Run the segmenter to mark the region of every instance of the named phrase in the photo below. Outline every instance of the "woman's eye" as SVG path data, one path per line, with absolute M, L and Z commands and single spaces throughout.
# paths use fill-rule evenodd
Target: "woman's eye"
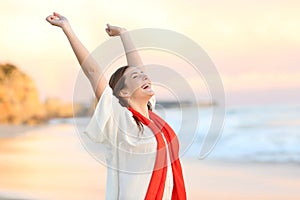
M 133 79 L 137 78 L 137 76 L 133 76 Z

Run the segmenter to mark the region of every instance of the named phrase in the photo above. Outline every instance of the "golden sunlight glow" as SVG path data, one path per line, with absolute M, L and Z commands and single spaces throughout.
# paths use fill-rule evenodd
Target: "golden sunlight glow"
M 59 12 L 67 16 L 77 34 L 82 41 L 91 51 L 108 38 L 104 30 L 106 22 L 127 27 L 128 29 L 147 28 L 164 28 L 179 32 L 187 36 L 202 46 L 215 63 L 223 78 L 226 90 L 242 90 L 246 88 L 261 89 L 261 88 L 270 89 L 280 86 L 290 88 L 300 87 L 299 74 L 299 67 L 300 60 L 298 55 L 300 42 L 300 15 L 296 8 L 300 7 L 300 2 L 283 2 L 271 5 L 271 2 L 241 2 L 232 0 L 220 2 L 216 5 L 212 2 L 190 1 L 160 1 L 156 0 L 149 2 L 133 0 L 125 1 L 109 1 L 91 0 L 63 1 L 55 0 L 50 2 L 45 0 L 37 1 L 30 0 L 26 1 L 12 0 L 1 3 L 1 14 L 0 22 L 1 26 L 0 49 L 1 55 L 0 62 L 10 62 L 16 65 L 29 74 L 34 79 L 43 98 L 50 96 L 58 96 L 67 100 L 72 99 L 73 86 L 79 66 L 65 37 L 59 28 L 52 27 L 45 21 L 45 17 L 53 11 Z M 196 84 L 197 80 L 192 80 Z

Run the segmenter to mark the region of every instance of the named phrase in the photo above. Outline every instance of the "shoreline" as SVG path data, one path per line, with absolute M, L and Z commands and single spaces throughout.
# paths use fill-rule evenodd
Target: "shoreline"
M 31 132 L 37 132 L 40 130 L 45 130 L 51 127 L 52 128 L 63 126 L 65 125 L 70 126 L 74 126 L 74 124 L 68 122 L 64 123 L 63 122 L 61 123 L 55 123 L 49 124 L 45 123 L 34 125 L 20 125 L 4 124 L 0 124 L 0 140 L 2 139 L 6 139 L 15 138 L 19 136 L 23 136 Z M 244 165 L 245 164 L 251 164 L 274 165 L 287 165 L 285 164 L 291 165 L 300 166 L 300 163 L 292 160 L 287 162 L 285 161 L 275 161 L 251 160 L 245 160 L 247 159 L 240 160 L 236 159 L 216 158 L 210 158 L 210 156 L 209 155 L 203 159 L 199 159 L 195 156 L 188 156 L 190 155 L 184 156 L 184 154 L 181 158 L 181 159 L 185 160 L 189 161 L 187 160 L 198 162 L 218 163 L 219 162 L 231 164 L 231 163 Z
M 0 139 L 5 138 L 18 137 L 16 136 L 22 135 L 30 131 L 41 129 L 46 127 L 50 125 L 46 124 L 30 125 L 20 125 L 4 124 L 0 124 Z

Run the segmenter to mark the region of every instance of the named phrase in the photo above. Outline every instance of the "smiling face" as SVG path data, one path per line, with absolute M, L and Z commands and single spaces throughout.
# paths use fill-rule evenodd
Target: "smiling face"
M 120 92 L 120 96 L 123 97 L 128 98 L 131 100 L 144 100 L 148 101 L 154 94 L 154 92 L 152 88 L 152 83 L 150 79 L 147 74 L 145 74 L 142 68 L 136 67 L 128 67 L 123 75 L 125 79 L 124 83 L 124 87 Z
M 131 103 L 136 103 L 147 104 L 149 100 L 154 94 L 154 92 L 152 88 L 152 84 L 150 78 L 144 73 L 143 69 L 138 67 L 134 67 L 124 66 L 116 70 L 112 75 L 109 81 L 109 85 L 113 90 L 113 94 L 118 98 L 121 105 L 126 107 Z

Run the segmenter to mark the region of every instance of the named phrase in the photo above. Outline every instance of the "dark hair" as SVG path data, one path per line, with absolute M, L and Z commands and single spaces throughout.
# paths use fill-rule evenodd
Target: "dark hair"
M 127 107 L 129 106 L 127 101 L 123 98 L 119 96 L 120 92 L 125 86 L 125 79 L 124 75 L 125 71 L 130 67 L 128 66 L 124 66 L 119 68 L 111 75 L 109 82 L 109 85 L 112 89 L 113 91 L 113 95 L 117 97 L 119 101 L 119 102 L 123 107 Z M 138 127 L 140 132 L 143 132 L 144 128 L 143 129 L 143 125 L 134 115 L 133 117 Z M 148 110 L 152 110 L 152 106 L 150 102 L 147 103 Z

